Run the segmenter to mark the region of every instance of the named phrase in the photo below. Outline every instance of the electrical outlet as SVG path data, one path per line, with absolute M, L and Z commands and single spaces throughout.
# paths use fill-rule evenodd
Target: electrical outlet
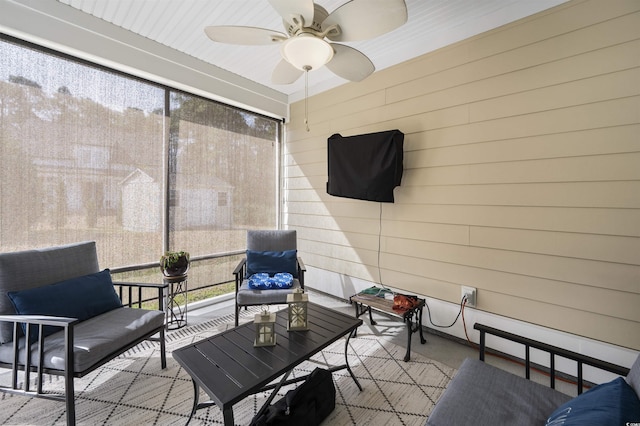
M 466 297 L 467 303 L 466 301 L 466 306 L 473 307 L 477 306 L 476 305 L 476 299 L 477 289 L 473 287 L 470 287 L 462 286 L 461 291 L 461 297 Z

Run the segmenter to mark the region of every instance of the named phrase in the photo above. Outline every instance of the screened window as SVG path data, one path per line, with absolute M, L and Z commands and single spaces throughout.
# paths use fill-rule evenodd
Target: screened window
M 100 266 L 113 268 L 157 262 L 168 240 L 168 248 L 190 251 L 192 257 L 236 251 L 245 248 L 246 228 L 275 228 L 277 224 L 277 146 L 280 123 L 275 120 L 65 57 L 8 39 L 0 39 L 0 202 L 0 251 L 10 251 L 89 240 L 97 241 Z
M 192 252 L 211 253 L 228 251 L 246 246 L 246 229 L 258 226 L 274 228 L 276 215 L 276 134 L 277 122 L 225 105 L 208 101 L 198 97 L 173 92 L 171 96 L 171 107 L 169 181 L 170 193 L 177 195 L 177 199 L 170 203 L 169 215 L 170 231 L 170 247 L 191 247 Z

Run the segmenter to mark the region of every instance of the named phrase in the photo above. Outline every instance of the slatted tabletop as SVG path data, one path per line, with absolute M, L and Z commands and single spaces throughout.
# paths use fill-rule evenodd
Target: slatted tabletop
M 225 424 L 233 424 L 232 406 L 248 396 L 261 391 L 264 387 L 323 349 L 344 336 L 349 334 L 362 324 L 362 320 L 310 302 L 308 308 L 309 331 L 287 332 L 287 309 L 277 312 L 275 329 L 277 345 L 270 347 L 254 347 L 255 328 L 253 321 L 203 340 L 173 351 L 172 355 L 193 379 L 195 390 L 193 415 L 196 409 L 211 405 L 210 403 L 197 404 L 198 387 L 202 388 L 216 405 L 224 412 Z M 333 370 L 344 368 L 349 369 L 345 347 L 345 365 L 337 367 Z

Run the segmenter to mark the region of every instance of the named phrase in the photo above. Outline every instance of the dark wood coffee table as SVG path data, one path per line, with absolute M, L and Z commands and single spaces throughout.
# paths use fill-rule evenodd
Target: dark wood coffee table
M 349 339 L 353 331 L 362 324 L 362 320 L 310 302 L 308 308 L 309 331 L 287 332 L 287 309 L 277 312 L 276 323 L 277 345 L 272 347 L 254 347 L 255 329 L 253 322 L 248 323 L 195 343 L 173 351 L 172 355 L 191 377 L 194 385 L 194 403 L 187 425 L 197 410 L 215 404 L 222 410 L 225 425 L 234 425 L 233 405 L 250 395 L 267 390 L 274 390 L 258 413 L 266 409 L 282 386 L 304 380 L 307 376 L 286 380 L 293 368 L 336 341 L 346 335 L 345 350 L 345 364 L 328 368 L 331 372 L 347 369 L 359 389 L 363 390 L 349 366 L 347 352 Z M 212 400 L 199 404 L 199 391 L 201 387 Z M 271 383 L 280 376 L 280 382 Z

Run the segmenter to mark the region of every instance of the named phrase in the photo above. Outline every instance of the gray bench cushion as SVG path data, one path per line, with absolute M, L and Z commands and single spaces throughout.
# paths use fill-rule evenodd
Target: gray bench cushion
M 631 368 L 626 378 L 627 383 L 632 387 L 640 399 L 640 356 L 639 354 Z
M 515 375 L 475 359 L 464 359 L 459 370 L 437 403 L 426 424 L 432 426 L 471 425 L 478 426 L 491 426 L 502 425 L 517 426 L 544 425 L 548 416 L 559 406 L 573 398 L 572 397 L 540 384 Z
M 118 308 L 77 324 L 74 329 L 74 371 L 81 372 L 86 370 L 107 357 L 111 353 L 120 349 L 123 344 L 134 341 L 164 325 L 164 312 L 157 310 L 148 310 L 125 308 Z M 49 336 L 45 340 L 44 363 L 45 368 L 64 370 L 64 337 L 63 332 L 58 332 Z M 12 363 L 13 355 L 13 342 L 0 345 L 0 362 Z M 37 345 L 32 345 L 33 366 L 37 364 Z M 20 350 L 20 361 L 24 360 L 24 350 Z M 21 338 L 22 345 L 25 338 Z

